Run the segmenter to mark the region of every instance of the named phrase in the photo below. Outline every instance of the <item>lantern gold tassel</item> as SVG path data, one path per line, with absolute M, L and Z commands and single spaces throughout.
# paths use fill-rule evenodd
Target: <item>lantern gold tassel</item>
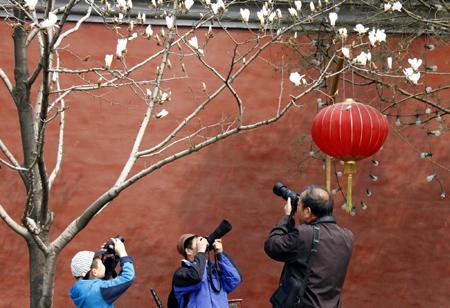
M 325 176 L 326 188 L 330 193 L 331 191 L 331 156 L 327 155 L 326 154 L 325 167 Z
M 347 175 L 347 196 L 346 209 L 347 213 L 350 213 L 353 207 L 352 204 L 352 180 L 353 174 L 355 174 L 357 169 L 356 166 L 356 162 L 354 161 L 346 161 L 344 167 L 344 174 Z

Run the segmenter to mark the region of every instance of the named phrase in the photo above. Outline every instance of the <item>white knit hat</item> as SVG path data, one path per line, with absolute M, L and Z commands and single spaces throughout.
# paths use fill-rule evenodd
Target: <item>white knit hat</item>
M 95 252 L 89 251 L 80 251 L 72 258 L 71 265 L 71 271 L 73 276 L 76 277 L 83 277 L 90 271 L 92 263 L 94 258 L 106 252 L 104 251 L 99 251 Z

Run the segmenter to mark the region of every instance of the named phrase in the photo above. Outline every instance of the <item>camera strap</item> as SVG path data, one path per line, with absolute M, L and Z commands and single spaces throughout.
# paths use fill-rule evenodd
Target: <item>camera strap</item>
M 218 267 L 217 256 L 218 255 L 214 254 L 215 263 L 214 261 L 214 270 L 216 271 L 219 284 L 219 285 L 217 288 L 216 286 L 213 279 L 213 266 L 209 259 L 209 251 L 208 253 L 207 272 L 208 280 L 214 292 L 218 293 L 220 292 L 222 288 L 222 284 L 220 275 L 221 275 L 220 269 Z
M 297 304 L 300 304 L 302 302 L 309 278 L 311 271 L 312 266 L 317 252 L 320 239 L 320 224 L 316 224 L 314 225 L 313 226 L 313 237 L 311 247 L 311 251 L 307 261 L 307 266 L 305 274 L 303 280 L 302 286 L 299 293 L 298 298 Z

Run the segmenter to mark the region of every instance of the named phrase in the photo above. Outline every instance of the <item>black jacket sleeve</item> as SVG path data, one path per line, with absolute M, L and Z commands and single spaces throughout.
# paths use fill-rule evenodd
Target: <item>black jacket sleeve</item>
M 289 216 L 284 216 L 277 226 L 271 231 L 268 238 L 265 242 L 264 249 L 267 255 L 271 258 L 277 261 L 284 262 L 288 262 L 292 260 L 295 260 L 298 254 L 298 243 L 299 233 L 298 229 L 294 228 Z
M 201 282 L 206 266 L 206 257 L 204 253 L 198 253 L 195 257 L 193 262 L 191 266 L 183 266 L 176 271 L 174 275 L 173 281 L 173 285 L 179 287 L 184 287 L 192 285 Z

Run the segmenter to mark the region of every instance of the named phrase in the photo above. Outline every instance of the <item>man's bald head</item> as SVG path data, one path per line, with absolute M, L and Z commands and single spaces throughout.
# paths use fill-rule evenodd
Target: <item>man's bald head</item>
M 318 218 L 324 216 L 331 215 L 333 211 L 333 201 L 329 192 L 323 186 L 317 185 L 309 185 L 301 195 L 301 199 L 303 208 L 309 207 L 314 215 Z

